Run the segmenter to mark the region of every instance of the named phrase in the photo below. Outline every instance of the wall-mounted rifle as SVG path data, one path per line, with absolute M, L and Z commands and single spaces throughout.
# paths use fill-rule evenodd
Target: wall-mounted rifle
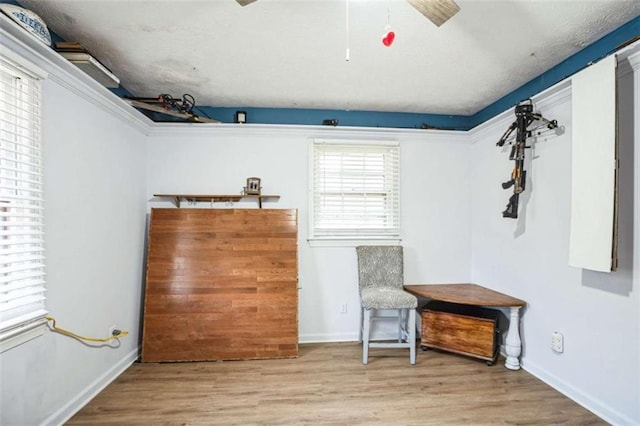
M 502 189 L 508 189 L 513 187 L 513 194 L 509 199 L 506 209 L 502 213 L 503 217 L 508 218 L 518 218 L 518 211 L 519 195 L 525 190 L 526 178 L 526 171 L 524 170 L 525 156 L 525 149 L 530 148 L 526 143 L 527 139 L 538 129 L 545 127 L 548 129 L 555 129 L 558 125 L 556 120 L 548 120 L 534 110 L 532 99 L 528 99 L 519 103 L 515 108 L 515 113 L 516 119 L 499 140 L 496 145 L 501 147 L 506 143 L 512 145 L 509 158 L 515 162 L 510 179 L 502 184 Z M 515 137 L 515 141 L 510 139 L 514 131 L 516 132 Z M 540 122 L 536 127 L 529 128 L 535 122 Z

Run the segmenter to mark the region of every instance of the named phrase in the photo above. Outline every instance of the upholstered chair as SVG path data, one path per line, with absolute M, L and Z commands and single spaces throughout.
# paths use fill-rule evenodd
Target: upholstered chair
M 399 246 L 357 246 L 356 250 L 358 261 L 359 289 L 361 304 L 360 339 L 363 346 L 363 364 L 367 364 L 369 348 L 408 348 L 410 353 L 410 364 L 415 364 L 416 352 L 416 329 L 415 320 L 417 304 L 417 298 L 403 289 L 404 282 L 403 275 L 403 248 Z M 370 342 L 371 321 L 389 317 L 381 316 L 379 311 L 397 311 L 398 319 L 398 335 L 397 342 Z

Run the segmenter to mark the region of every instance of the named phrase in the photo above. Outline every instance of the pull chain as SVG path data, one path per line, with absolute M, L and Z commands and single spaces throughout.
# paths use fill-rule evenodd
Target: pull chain
M 390 0 L 387 0 L 387 29 L 391 29 L 390 18 Z
M 345 12 L 346 19 L 345 23 L 346 27 L 346 61 L 348 62 L 350 59 L 349 38 L 349 0 L 345 0 L 346 14 Z

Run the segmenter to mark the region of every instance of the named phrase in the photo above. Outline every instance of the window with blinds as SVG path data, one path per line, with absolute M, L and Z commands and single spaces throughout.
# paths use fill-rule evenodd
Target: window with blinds
M 397 143 L 361 143 L 314 140 L 311 145 L 311 179 L 310 210 L 312 218 L 310 222 L 310 239 L 352 239 L 357 240 L 380 239 L 398 239 L 400 235 L 399 210 L 399 147 Z
M 43 324 L 43 319 L 46 314 L 45 305 L 43 206 L 41 166 L 40 124 L 41 92 L 39 79 L 25 71 L 23 67 L 0 54 L 0 344 L 0 349 L 5 350 L 12 346 L 10 342 Z

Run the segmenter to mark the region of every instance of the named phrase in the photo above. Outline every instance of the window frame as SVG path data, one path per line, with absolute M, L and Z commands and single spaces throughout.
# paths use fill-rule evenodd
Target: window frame
M 352 140 L 314 138 L 309 140 L 309 147 L 308 158 L 309 162 L 308 201 L 309 206 L 308 241 L 311 246 L 353 246 L 369 244 L 382 245 L 396 245 L 401 241 L 400 182 L 400 145 L 398 141 L 392 140 L 381 141 L 364 139 Z M 384 186 L 388 196 L 390 192 L 392 207 L 385 207 L 385 221 L 391 216 L 394 226 L 380 228 L 384 231 L 376 234 L 374 233 L 360 234 L 356 232 L 349 234 L 344 231 L 334 234 L 328 235 L 317 232 L 316 213 L 317 192 L 316 183 L 316 149 L 320 146 L 327 147 L 336 146 L 336 152 L 360 148 L 363 152 L 378 148 L 381 154 L 386 150 L 393 150 L 390 167 L 392 175 L 385 178 L 384 171 L 382 177 L 385 181 Z M 385 168 L 386 173 L 390 171 Z
M 28 80 L 28 84 L 33 87 L 34 92 L 27 101 L 32 102 L 27 113 L 18 113 L 14 111 L 16 118 L 12 125 L 19 126 L 19 114 L 23 120 L 28 117 L 29 127 L 20 131 L 10 129 L 12 122 L 6 121 L 4 141 L 3 148 L 4 154 L 0 153 L 7 164 L 16 161 L 16 193 L 22 194 L 13 199 L 22 199 L 18 202 L 8 202 L 2 193 L 8 194 L 6 187 L 0 195 L 0 201 L 4 201 L 2 222 L 7 222 L 13 217 L 8 210 L 9 206 L 21 210 L 36 210 L 40 212 L 31 216 L 31 211 L 18 229 L 32 235 L 40 231 L 41 235 L 35 244 L 20 241 L 21 247 L 17 256 L 22 264 L 30 261 L 29 268 L 40 272 L 39 282 L 23 286 L 41 295 L 28 304 L 27 309 L 17 309 L 17 313 L 6 315 L 0 322 L 0 353 L 1 353 L 44 334 L 47 313 L 45 305 L 46 282 L 44 276 L 46 272 L 44 264 L 45 244 L 43 232 L 44 220 L 43 203 L 44 205 L 42 161 L 42 81 L 48 77 L 46 72 L 4 46 L 0 46 L 0 58 L 3 64 L 3 72 L 6 76 Z M 0 250 L 7 250 L 1 254 L 1 266 L 6 269 L 1 275 L 8 276 L 7 265 L 16 262 L 16 249 L 7 248 L 6 244 L 1 244 Z M 9 297 L 9 291 L 21 286 L 17 284 L 12 287 L 8 284 L 16 283 L 18 279 L 0 284 L 0 304 L 7 303 L 6 307 L 17 299 Z M 11 108 L 18 108 L 23 101 L 12 100 L 7 96 L 5 119 L 9 117 Z M 38 198 L 33 205 L 27 206 L 20 204 L 34 192 L 39 192 Z M 25 172 L 23 161 L 18 159 L 25 156 L 34 157 L 33 164 L 27 165 L 29 171 Z M 36 178 L 30 178 L 31 182 L 17 175 L 31 174 L 36 170 Z M 4 233 L 2 240 L 11 239 L 6 234 L 9 226 L 0 226 L 0 230 Z M 14 161 L 7 154 L 11 149 L 15 150 Z M 26 183 L 29 195 L 24 195 L 22 189 Z M 11 178 L 5 171 L 4 179 Z M 24 143 L 28 139 L 34 141 Z M 25 252 L 28 256 L 21 257 Z M 18 167 L 18 162 L 23 165 Z

